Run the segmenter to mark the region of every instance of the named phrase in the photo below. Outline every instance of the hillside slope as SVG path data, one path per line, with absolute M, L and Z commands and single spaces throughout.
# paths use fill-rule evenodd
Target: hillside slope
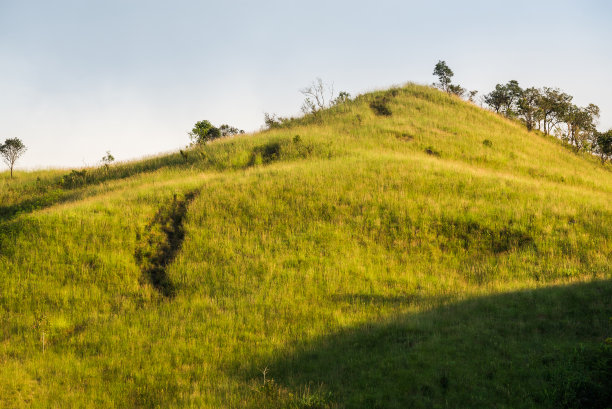
M 274 130 L 218 141 L 189 152 L 70 174 L 58 171 L 23 174 L 11 182 L 3 173 L 0 216 L 0 407 L 350 407 L 604 407 L 610 400 L 611 351 L 602 344 L 612 333 L 612 172 L 592 158 L 575 154 L 553 139 L 525 131 L 522 126 L 433 89 L 410 84 L 405 87 L 367 94 L 318 114 L 291 121 Z

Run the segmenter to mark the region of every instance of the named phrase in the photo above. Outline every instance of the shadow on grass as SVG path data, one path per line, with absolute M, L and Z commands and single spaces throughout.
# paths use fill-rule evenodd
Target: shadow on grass
M 172 261 L 182 246 L 185 234 L 183 223 L 189 203 L 194 199 L 199 192 L 192 191 L 179 198 L 175 193 L 172 201 L 159 209 L 154 218 L 147 226 L 142 234 L 138 235 L 138 244 L 135 254 L 135 258 L 140 267 L 144 277 L 148 279 L 155 289 L 167 298 L 175 295 L 175 286 L 167 275 L 166 268 Z
M 18 216 L 19 214 L 30 213 L 36 210 L 45 208 L 63 202 L 77 199 L 80 195 L 75 192 L 67 192 L 59 189 L 48 194 L 44 194 L 39 196 L 26 199 L 20 201 L 9 205 L 0 205 L 0 222 L 8 221 Z
M 292 353 L 279 353 L 261 358 L 248 376 L 251 380 L 257 378 L 256 368 L 270 367 L 269 376 L 281 387 L 297 393 L 310 385 L 322 385 L 329 392 L 334 405 L 347 408 L 522 407 L 609 408 L 612 401 L 612 348 L 604 346 L 604 340 L 612 335 L 612 281 L 587 283 L 484 297 L 442 307 L 418 314 L 401 316 L 384 322 L 369 323 L 344 330 L 332 335 L 294 346 Z M 273 395 L 262 407 L 276 407 Z
M 416 295 L 394 296 L 387 296 L 371 294 L 349 294 L 335 294 L 330 297 L 335 302 L 347 303 L 372 304 L 395 305 L 410 305 L 419 301 L 419 299 Z
M 417 294 L 397 295 L 361 294 L 357 293 L 334 294 L 330 297 L 333 302 L 340 304 L 363 305 L 372 305 L 378 307 L 382 306 L 405 307 L 413 305 L 441 305 L 450 301 L 450 296 L 426 297 Z
M 194 152 L 187 154 L 183 152 L 182 154 L 177 153 L 146 159 L 132 163 L 119 164 L 108 167 L 100 167 L 91 169 L 73 170 L 62 176 L 54 177 L 44 181 L 38 181 L 16 194 L 22 197 L 22 199 L 8 205 L 0 204 L 0 222 L 12 220 L 20 214 L 26 214 L 58 204 L 77 200 L 87 195 L 87 187 L 110 181 L 124 179 L 140 174 L 152 172 L 165 168 L 184 167 L 197 163 L 200 159 Z
M 297 134 L 292 138 L 282 138 L 249 148 L 242 148 L 234 143 L 207 145 L 158 157 L 144 159 L 136 162 L 119 164 L 111 166 L 77 170 L 72 170 L 62 176 L 54 177 L 44 181 L 38 181 L 27 188 L 22 186 L 19 191 L 14 191 L 15 203 L 7 204 L 0 204 L 0 223 L 16 218 L 20 214 L 26 214 L 58 204 L 77 200 L 88 195 L 91 190 L 88 187 L 111 181 L 119 180 L 168 168 L 185 169 L 196 166 L 200 170 L 212 170 L 221 171 L 242 169 L 261 164 L 266 165 L 277 161 L 303 159 L 311 156 L 332 157 L 331 150 L 326 144 L 315 144 L 303 142 Z

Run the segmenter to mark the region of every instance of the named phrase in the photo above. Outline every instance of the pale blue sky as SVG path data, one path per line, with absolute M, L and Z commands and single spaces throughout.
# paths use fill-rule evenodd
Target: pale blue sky
M 433 67 L 442 58 L 455 72 L 454 80 L 466 88 L 488 93 L 496 83 L 516 79 L 523 86 L 556 86 L 575 96 L 576 104 L 596 103 L 602 110 L 600 129 L 612 128 L 612 1 L 386 1 L 260 1 L 54 0 L 0 0 L 0 141 L 10 137 L 20 137 L 30 149 L 18 164 L 26 168 L 96 165 L 108 149 L 120 161 L 184 147 L 189 141 L 186 133 L 197 120 L 207 119 L 215 124 L 228 123 L 252 132 L 262 127 L 264 111 L 285 115 L 298 115 L 302 97 L 299 91 L 317 76 L 335 84 L 335 88 L 355 94 L 408 81 L 431 84 Z

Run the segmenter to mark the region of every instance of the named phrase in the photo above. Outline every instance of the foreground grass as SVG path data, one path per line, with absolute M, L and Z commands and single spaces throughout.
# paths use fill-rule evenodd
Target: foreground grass
M 0 405 L 8 407 L 467 407 L 605 407 L 611 353 L 602 344 L 611 334 L 612 183 L 609 171 L 592 158 L 577 156 L 550 139 L 523 131 L 518 125 L 425 87 L 410 87 L 364 96 L 357 101 L 263 134 L 214 143 L 181 157 L 158 158 L 155 167 L 125 164 L 123 171 L 92 170 L 101 173 L 77 186 L 61 185 L 61 174 L 22 174 L 12 181 L 3 179 L 3 206 L 13 206 L 0 223 Z M 377 116 L 368 103 L 386 94 L 392 116 Z M 28 205 L 56 188 L 62 198 L 34 206 Z

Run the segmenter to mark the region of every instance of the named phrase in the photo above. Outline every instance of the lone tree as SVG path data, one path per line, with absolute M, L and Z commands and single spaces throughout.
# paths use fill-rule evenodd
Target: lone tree
M 208 120 L 203 120 L 198 122 L 197 122 L 191 132 L 188 133 L 194 144 L 204 144 L 207 142 L 221 137 L 222 135 L 221 131 L 217 128 L 212 125 Z
M 13 176 L 13 170 L 15 162 L 26 152 L 27 148 L 20 139 L 16 138 L 6 139 L 4 144 L 0 145 L 0 154 L 4 162 L 9 166 L 10 170 L 10 175 L 12 179 Z
M 328 107 L 333 105 L 335 96 L 333 84 L 325 84 L 321 78 L 316 78 L 311 85 L 300 90 L 300 91 L 305 97 L 303 104 L 301 108 L 304 114 L 315 114 Z
M 439 83 L 435 85 L 446 92 L 450 94 L 451 92 L 451 79 L 454 74 L 452 70 L 448 67 L 445 61 L 440 60 L 435 66 L 433 74 L 438 77 Z
M 115 161 L 115 160 L 114 156 L 109 152 L 111 151 L 107 151 L 106 154 L 101 160 L 104 165 L 106 169 L 108 169 L 111 163 Z
M 439 81 L 438 83 L 434 83 L 433 85 L 450 94 L 448 95 L 453 94 L 459 97 L 463 97 L 466 92 L 464 88 L 457 84 L 452 84 L 451 80 L 454 74 L 452 70 L 448 67 L 445 61 L 439 60 L 434 69 L 433 75 L 437 76 Z M 474 93 L 472 97 L 476 94 Z

